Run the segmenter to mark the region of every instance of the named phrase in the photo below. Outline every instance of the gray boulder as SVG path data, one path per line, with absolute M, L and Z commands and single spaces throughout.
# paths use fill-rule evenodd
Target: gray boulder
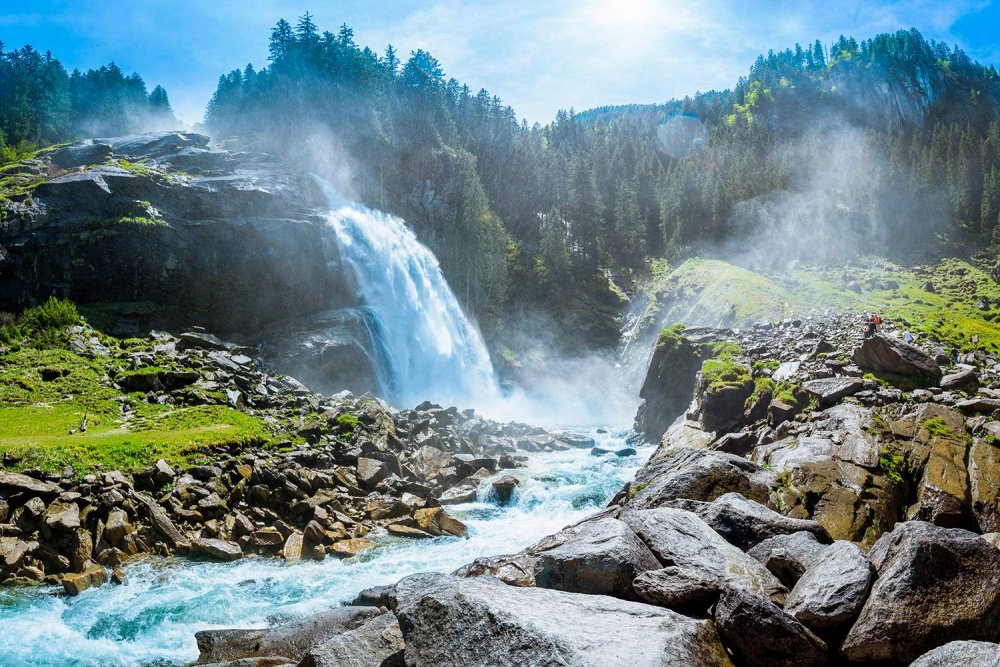
M 853 542 L 839 541 L 826 548 L 816 563 L 805 572 L 786 599 L 785 611 L 816 632 L 838 628 L 848 624 L 856 618 L 867 598 L 874 576 L 873 569 L 867 558 Z
M 827 545 L 820 544 L 812 533 L 804 532 L 798 532 L 787 535 L 779 535 L 766 539 L 748 551 L 747 554 L 760 562 L 786 586 L 790 588 L 794 586 L 809 567 L 813 565 L 827 547 Z
M 96 143 L 92 141 L 88 141 L 71 145 L 53 152 L 51 158 L 53 164 L 63 169 L 67 169 L 104 163 L 112 154 L 112 147 L 105 143 Z
M 635 509 L 645 509 L 657 507 L 669 501 L 683 498 L 692 500 L 711 501 L 727 493 L 734 492 L 761 503 L 767 503 L 772 486 L 778 484 L 775 473 L 742 457 L 717 451 L 686 448 L 677 448 L 639 470 L 632 488 L 638 490 L 628 504 Z
M 0 488 L 4 488 L 11 489 L 15 492 L 23 491 L 35 494 L 50 495 L 54 495 L 59 493 L 62 489 L 56 484 L 43 481 L 18 473 L 0 471 Z
M 360 627 L 367 621 L 381 613 L 377 607 L 350 606 L 340 608 L 314 615 L 293 623 L 265 629 L 254 629 L 210 630 L 197 632 L 195 636 L 200 653 L 198 663 L 201 664 L 264 656 L 282 656 L 296 663 L 311 649 L 335 636 Z
M 937 379 L 941 377 L 941 370 L 934 358 L 917 348 L 894 338 L 877 335 L 865 340 L 861 346 L 855 349 L 852 359 L 858 367 L 879 372 L 888 372 L 900 375 L 929 377 Z
M 210 538 L 198 538 L 191 541 L 191 549 L 192 555 L 201 556 L 216 560 L 225 561 L 231 561 L 239 559 L 243 556 L 242 549 L 239 544 L 226 540 Z
M 661 563 L 697 571 L 707 578 L 714 579 L 721 586 L 726 583 L 750 589 L 768 597 L 781 601 L 787 591 L 781 583 L 757 561 L 723 539 L 695 514 L 684 510 L 668 508 L 660 508 L 649 510 L 625 510 L 620 518 L 640 536 Z
M 670 608 L 703 612 L 716 602 L 724 584 L 718 577 L 703 573 L 693 568 L 670 566 L 665 568 L 643 572 L 633 580 L 632 585 L 637 597 L 644 602 Z
M 832 406 L 840 399 L 858 393 L 864 386 L 864 382 L 861 378 L 853 377 L 837 377 L 811 380 L 804 382 L 802 388 L 812 396 L 816 398 L 821 408 Z
M 944 389 L 975 389 L 979 383 L 978 377 L 974 367 L 965 367 L 957 370 L 941 378 L 939 386 Z
M 739 653 L 748 665 L 766 665 L 770 667 L 818 667 L 826 664 L 826 646 L 823 641 L 772 602 L 761 596 L 747 590 L 736 588 L 727 588 L 722 594 L 715 610 L 715 620 L 720 634 L 729 646 Z
M 965 667 L 1000 667 L 1000 645 L 992 642 L 972 641 L 954 641 L 930 651 L 921 656 L 911 663 L 910 667 L 952 667 L 959 664 Z
M 575 535 L 561 545 L 539 554 L 535 564 L 535 583 L 539 587 L 597 595 L 607 595 L 629 599 L 635 599 L 631 582 L 639 573 L 660 568 L 660 563 L 639 537 L 624 522 L 611 518 L 581 523 Z
M 385 613 L 370 620 L 360 627 L 340 634 L 312 648 L 297 667 L 404 667 L 403 657 L 404 643 L 402 634 L 395 616 L 391 613 Z
M 816 521 L 786 517 L 757 502 L 749 500 L 738 493 L 727 493 L 710 502 L 690 501 L 686 500 L 676 501 L 670 505 L 694 512 L 714 530 L 730 543 L 745 551 L 752 548 L 767 538 L 804 531 L 812 534 L 821 542 L 831 542 L 830 537 L 825 528 Z
M 857 620 L 845 638 L 842 653 L 851 661 L 912 660 L 932 648 L 953 640 L 996 640 L 1000 626 L 1000 550 L 976 534 L 966 530 L 941 528 L 922 521 L 907 521 L 880 537 L 868 555 L 878 574 L 870 595 Z
M 628 665 L 632 667 L 660 667 L 664 665 L 689 665 L 693 667 L 728 666 L 732 665 L 710 622 L 692 619 L 663 608 L 601 596 L 592 596 L 544 589 L 511 587 L 489 576 L 463 578 L 440 574 L 419 574 L 402 579 L 396 586 L 396 614 L 406 642 L 405 663 L 410 667 L 446 666 L 463 667 L 510 666 L 537 667 L 557 665 Z

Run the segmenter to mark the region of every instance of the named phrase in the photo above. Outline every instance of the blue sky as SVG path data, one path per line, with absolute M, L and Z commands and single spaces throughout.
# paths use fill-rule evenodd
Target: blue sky
M 356 41 L 381 53 L 389 42 L 402 54 L 423 47 L 440 59 L 447 73 L 475 89 L 484 87 L 513 106 L 521 118 L 545 123 L 561 108 L 583 109 L 611 103 L 658 102 L 704 90 L 733 86 L 759 53 L 821 38 L 827 44 L 842 34 L 863 38 L 885 31 L 916 26 L 925 36 L 960 46 L 978 61 L 1000 66 L 1000 0 L 898 1 L 672 0 L 515 0 L 493 2 L 470 0 L 326 0 L 0 0 L 0 38 L 8 49 L 29 43 L 42 50 L 49 49 L 69 68 L 93 68 L 113 60 L 126 71 L 139 71 L 150 88 L 157 83 L 166 86 L 178 117 L 189 124 L 199 120 L 220 74 L 249 63 L 266 65 L 268 31 L 281 16 L 292 22 L 308 9 L 322 29 L 334 31 L 345 22 L 355 30 Z

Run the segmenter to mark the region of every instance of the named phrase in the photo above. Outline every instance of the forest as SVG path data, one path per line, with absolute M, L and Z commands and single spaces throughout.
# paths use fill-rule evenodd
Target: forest
M 840 261 L 872 252 L 907 259 L 951 245 L 988 246 L 1000 235 L 1000 78 L 995 68 L 979 65 L 958 48 L 925 39 L 915 28 L 862 40 L 847 38 L 762 54 L 732 89 L 699 93 L 658 104 L 561 111 L 550 123 L 529 125 L 487 90 L 476 91 L 446 75 L 442 63 L 421 49 L 403 59 L 390 44 L 381 55 L 358 44 L 346 24 L 335 33 L 320 30 L 308 12 L 293 25 L 281 19 L 271 32 L 267 67 L 248 65 L 221 76 L 204 118 L 212 138 L 231 146 L 263 149 L 325 176 L 350 197 L 401 216 L 436 254 L 455 292 L 489 332 L 528 313 L 545 312 L 575 339 L 602 346 L 618 339 L 616 317 L 625 298 L 641 284 L 658 261 L 755 250 L 750 260 L 778 266 L 784 260 Z M 113 65 L 69 76 L 53 57 L 26 47 L 0 58 L 0 125 L 6 142 L 47 142 L 78 135 L 133 131 L 142 113 L 169 117 L 167 93 L 158 87 L 148 94 L 139 75 L 125 76 Z

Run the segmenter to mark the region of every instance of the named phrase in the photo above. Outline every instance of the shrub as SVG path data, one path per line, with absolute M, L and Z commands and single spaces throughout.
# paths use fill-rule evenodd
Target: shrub
M 80 315 L 75 305 L 70 301 L 51 296 L 46 302 L 23 312 L 16 320 L 8 314 L 0 318 L 0 343 L 14 343 L 28 338 L 33 346 L 41 349 L 56 347 L 61 344 L 61 331 L 67 327 L 79 323 Z

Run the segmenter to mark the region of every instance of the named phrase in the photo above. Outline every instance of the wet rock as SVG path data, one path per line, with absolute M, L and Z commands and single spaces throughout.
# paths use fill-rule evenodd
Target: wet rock
M 362 538 L 351 538 L 353 539 L 342 540 L 335 543 L 328 549 L 328 553 L 343 558 L 348 558 L 353 557 L 366 550 L 376 546 L 373 541 Z
M 646 571 L 639 574 L 631 583 L 637 598 L 647 603 L 679 610 L 693 610 L 702 613 L 717 601 L 724 584 L 718 577 L 703 574 L 695 568 L 671 566 L 665 568 Z
M 396 585 L 396 614 L 406 642 L 405 663 L 417 667 L 448 664 L 488 667 L 514 665 L 613 665 L 627 664 L 631 667 L 686 665 L 701 667 L 727 666 L 731 664 L 710 623 L 687 618 L 666 609 L 603 596 L 585 595 L 545 589 L 510 587 L 491 577 L 462 578 L 435 573 L 407 577 Z
M 214 560 L 227 561 L 237 560 L 243 556 L 242 550 L 237 543 L 219 539 L 209 538 L 197 538 L 191 541 L 191 551 L 193 555 L 200 555 Z
M 376 665 L 380 667 L 404 667 L 403 652 L 405 646 L 401 630 L 394 614 L 386 613 L 369 620 L 362 626 L 335 636 L 312 648 L 300 662 L 298 667 L 370 667 Z
M 693 512 L 665 507 L 651 510 L 627 510 L 622 512 L 621 518 L 646 544 L 661 563 L 698 571 L 704 576 L 715 579 L 720 584 L 730 583 L 756 591 L 770 598 L 783 600 L 787 589 L 759 563 L 723 539 Z
M 818 559 L 828 546 L 818 542 L 814 534 L 806 532 L 798 532 L 790 534 L 774 536 L 764 540 L 749 550 L 747 554 L 760 562 L 788 588 L 794 587 L 801 577 Z
M 535 584 L 540 587 L 596 595 L 607 595 L 634 600 L 632 581 L 640 572 L 660 568 L 660 563 L 642 540 L 624 523 L 616 519 L 607 518 L 580 524 L 575 535 L 562 544 L 539 554 L 535 566 Z
M 515 489 L 520 483 L 519 479 L 511 475 L 503 475 L 492 483 L 493 492 L 498 504 L 502 506 L 509 504 Z
M 237 629 L 200 631 L 195 636 L 200 653 L 198 664 L 229 661 L 262 656 L 283 656 L 293 663 L 301 660 L 311 648 L 347 631 L 359 628 L 367 621 L 381 613 L 377 607 L 350 606 L 336 609 L 311 616 L 299 621 L 271 628 L 247 630 Z
M 874 576 L 873 568 L 863 553 L 851 542 L 839 541 L 826 548 L 818 559 L 803 575 L 789 594 L 785 603 L 785 611 L 814 631 L 820 632 L 845 626 L 855 619 L 867 598 Z
M 974 533 L 960 529 L 945 529 L 920 521 L 908 521 L 897 525 L 893 531 L 882 536 L 871 550 L 869 557 L 877 572 L 877 578 L 858 619 L 845 638 L 841 652 L 851 661 L 912 660 L 928 650 L 951 640 L 994 640 L 1000 616 L 1000 551 Z
M 1000 667 L 1000 644 L 982 641 L 953 641 L 930 651 L 921 656 L 911 663 L 910 667 L 952 667 L 959 665 L 966 667 Z
M 810 380 L 803 383 L 802 388 L 812 396 L 816 398 L 821 408 L 832 406 L 842 398 L 858 393 L 864 386 L 864 382 L 861 378 L 849 377 L 834 378 Z
M 675 506 L 694 512 L 714 530 L 730 543 L 745 551 L 751 549 L 765 539 L 779 535 L 785 535 L 803 531 L 811 533 L 820 541 L 829 543 L 830 537 L 825 528 L 816 521 L 791 518 L 778 513 L 757 502 L 749 500 L 738 493 L 727 493 L 708 503 L 682 500 L 671 503 Z
M 892 373 L 900 375 L 929 377 L 937 379 L 941 377 L 941 369 L 932 357 L 918 348 L 906 344 L 896 339 L 880 335 L 876 335 L 865 340 L 862 345 L 855 350 L 852 356 L 854 363 L 861 368 L 875 371 Z
M 96 587 L 102 585 L 108 581 L 108 574 L 104 567 L 97 565 L 91 565 L 81 573 L 77 573 L 65 575 L 61 582 L 65 591 L 68 595 L 75 596 L 90 588 Z
M 715 609 L 715 619 L 720 634 L 729 646 L 735 649 L 749 665 L 766 665 L 770 667 L 790 667 L 821 666 L 826 664 L 826 644 L 795 619 L 769 600 L 757 594 L 740 588 L 730 587 L 723 592 Z
M 637 509 L 657 507 L 669 501 L 683 498 L 694 500 L 711 501 L 727 493 L 734 492 L 761 503 L 768 503 L 771 487 L 777 484 L 777 477 L 772 471 L 741 457 L 716 451 L 679 448 L 668 453 L 662 458 L 648 464 L 638 473 L 632 487 L 638 491 L 628 504 Z
M 63 169 L 67 169 L 100 164 L 106 161 L 112 154 L 112 147 L 106 143 L 87 141 L 68 146 L 53 152 L 51 158 L 53 164 Z

